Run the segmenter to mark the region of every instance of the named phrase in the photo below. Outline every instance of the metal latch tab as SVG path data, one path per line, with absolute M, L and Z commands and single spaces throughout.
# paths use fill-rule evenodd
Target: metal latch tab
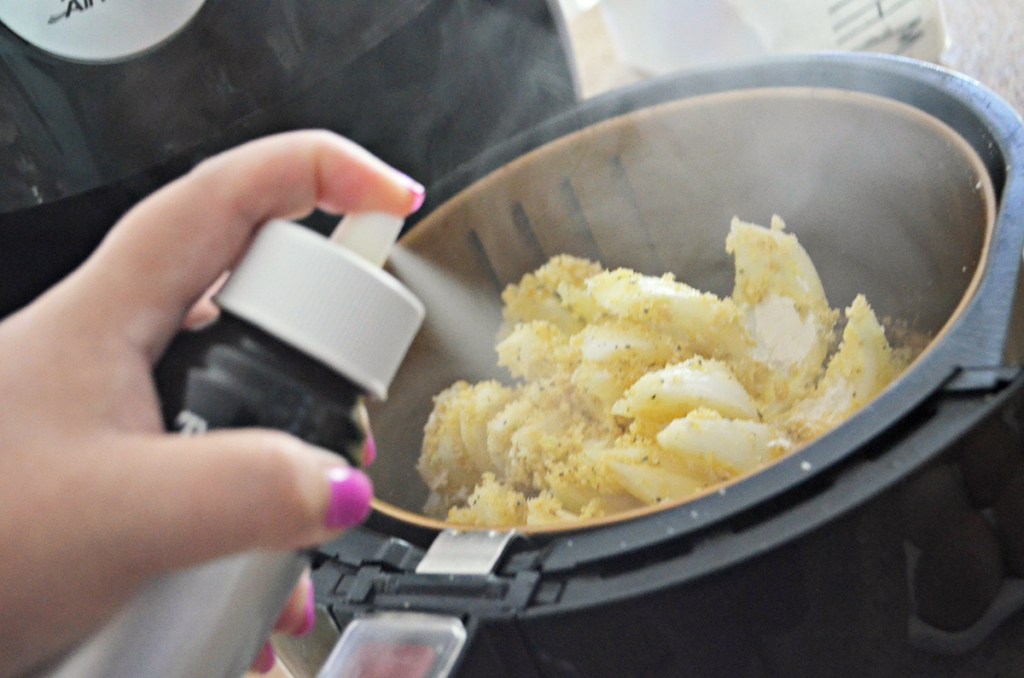
M 492 573 L 511 542 L 517 534 L 514 530 L 510 531 L 461 531 L 448 529 L 438 534 L 415 570 L 416 574 L 485 575 Z

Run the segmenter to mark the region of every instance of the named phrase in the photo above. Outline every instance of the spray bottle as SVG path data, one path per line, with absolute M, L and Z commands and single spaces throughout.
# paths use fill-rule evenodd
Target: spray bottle
M 402 219 L 382 213 L 347 215 L 329 239 L 296 224 L 275 220 L 265 225 L 217 298 L 222 314 L 214 323 L 196 332 L 182 332 L 170 346 L 155 373 L 166 428 L 188 436 L 216 428 L 251 426 L 277 428 L 342 455 L 358 466 L 365 439 L 357 408 L 364 393 L 384 399 L 387 389 L 423 319 L 424 307 L 403 285 L 380 269 L 401 229 Z M 303 553 L 253 552 L 227 557 L 150 581 L 114 620 L 65 658 L 52 674 L 61 678 L 136 678 L 141 675 L 168 678 L 239 678 L 256 656 L 308 560 Z

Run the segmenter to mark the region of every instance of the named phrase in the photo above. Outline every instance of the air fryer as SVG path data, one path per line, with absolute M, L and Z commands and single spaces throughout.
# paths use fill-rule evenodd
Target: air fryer
M 304 127 L 328 128 L 348 136 L 427 186 L 491 145 L 566 108 L 576 100 L 575 75 L 557 5 L 546 0 L 393 0 L 358 0 L 254 3 L 235 0 L 170 0 L 149 4 L 52 0 L 35 3 L 0 2 L 0 206 L 0 317 L 22 306 L 77 265 L 126 209 L 206 156 L 260 135 Z M 150 33 L 168 17 L 180 19 L 145 48 L 132 39 Z M 337 221 L 313 217 L 306 224 L 323 232 Z M 116 52 L 126 36 L 132 44 Z
M 427 209 L 400 244 L 467 289 L 471 300 L 496 300 L 502 287 L 561 252 L 650 273 L 674 272 L 686 283 L 724 295 L 731 291 L 732 265 L 722 246 L 731 216 L 764 222 L 781 214 L 816 263 L 832 306 L 841 308 L 859 292 L 924 346 L 912 364 L 880 397 L 836 429 L 759 472 L 691 500 L 558 528 L 468 529 L 426 517 L 421 510 L 428 491 L 414 471 L 431 396 L 456 379 L 478 380 L 497 369 L 456 337 L 494 338 L 500 307 L 437 294 L 430 281 L 405 277 L 426 303 L 428 321 L 393 385 L 391 398 L 370 412 L 380 454 L 372 471 L 378 496 L 368 524 L 327 545 L 314 572 L 321 620 L 313 641 L 282 642 L 284 659 L 314 674 L 341 633 L 391 665 L 425 670 L 442 655 L 454 657 L 450 676 L 1013 676 L 1024 669 L 1024 469 L 1019 272 L 1024 241 L 1021 120 L 1004 102 L 976 82 L 921 62 L 871 55 L 823 55 L 782 59 L 671 76 L 590 100 L 486 152 L 434 187 Z M 428 631 L 439 623 L 464 645 L 443 652 Z M 408 632 L 363 637 L 360 632 L 394 623 Z

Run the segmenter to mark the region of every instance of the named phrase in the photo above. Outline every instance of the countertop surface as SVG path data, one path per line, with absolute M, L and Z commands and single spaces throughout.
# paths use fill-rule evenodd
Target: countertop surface
M 1024 110 L 1024 5 L 1021 0 L 941 0 L 950 44 L 940 63 L 981 82 L 1005 98 L 1019 112 Z M 644 79 L 645 75 L 631 69 L 619 60 L 598 6 L 575 17 L 569 23 L 570 35 L 577 62 L 583 96 L 587 97 Z
M 946 65 L 980 81 L 1008 100 L 1018 112 L 1024 111 L 1024 12 L 1024 3 L 1019 0 L 987 0 L 981 3 L 974 0 L 943 0 L 951 43 L 943 61 Z

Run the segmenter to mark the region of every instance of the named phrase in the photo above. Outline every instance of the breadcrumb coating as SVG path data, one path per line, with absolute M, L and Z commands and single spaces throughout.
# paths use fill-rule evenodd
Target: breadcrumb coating
M 609 515 L 651 504 L 682 501 L 760 469 L 850 417 L 886 387 L 908 363 L 908 355 L 894 350 L 863 294 L 846 309 L 841 341 L 835 348 L 834 334 L 840 314 L 829 305 L 814 263 L 777 216 L 769 229 L 734 219 L 725 245 L 735 262 L 735 285 L 731 297 L 722 298 L 677 281 L 673 275 L 647 276 L 628 269 L 604 270 L 598 263 L 560 254 L 503 291 L 505 325 L 497 345 L 498 364 L 507 369 L 515 384 L 458 382 L 435 397 L 418 467 L 432 494 L 425 511 L 455 523 L 480 526 L 548 525 Z

